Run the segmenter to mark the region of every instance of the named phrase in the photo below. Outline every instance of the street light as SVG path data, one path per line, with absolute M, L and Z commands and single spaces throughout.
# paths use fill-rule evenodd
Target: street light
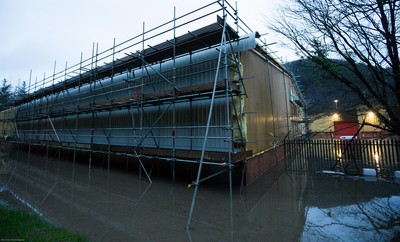
M 339 100 L 336 99 L 334 100 L 336 109 L 337 109 L 337 104 Z

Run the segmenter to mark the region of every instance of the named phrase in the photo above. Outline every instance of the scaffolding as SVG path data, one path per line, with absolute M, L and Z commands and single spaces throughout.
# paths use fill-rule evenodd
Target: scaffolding
M 184 162 L 198 164 L 196 180 L 189 186 L 194 186 L 194 192 L 186 227 L 189 228 L 200 183 L 224 172 L 229 172 L 230 197 L 232 194 L 232 169 L 242 163 L 251 155 L 251 151 L 246 150 L 246 128 L 243 110 L 243 96 L 247 95 L 244 84 L 240 55 L 241 51 L 255 48 L 255 39 L 260 36 L 248 27 L 238 16 L 237 6 L 233 6 L 224 0 L 218 0 L 184 15 L 178 17 L 174 8 L 174 19 L 147 31 L 144 22 L 142 33 L 128 40 L 117 44 L 114 38 L 113 47 L 101 52 L 97 44 L 93 44 L 91 57 L 85 60 L 81 53 L 81 62 L 70 67 L 66 62 L 64 71 L 56 72 L 56 62 L 53 75 L 45 77 L 41 81 L 29 79 L 28 94 L 16 102 L 17 112 L 15 119 L 15 143 L 29 145 L 29 153 L 32 146 L 72 150 L 74 163 L 78 150 L 90 153 L 89 163 L 94 152 L 106 154 L 109 169 L 112 155 L 124 155 L 137 160 L 150 183 L 152 182 L 150 173 L 144 165 L 144 158 L 156 158 L 170 163 L 173 180 L 175 180 L 175 162 Z M 221 170 L 206 177 L 202 177 L 203 165 L 216 166 Z

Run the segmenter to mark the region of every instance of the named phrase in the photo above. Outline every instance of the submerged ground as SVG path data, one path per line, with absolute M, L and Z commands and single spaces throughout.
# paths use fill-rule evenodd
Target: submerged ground
M 400 186 L 397 182 L 320 174 L 309 175 L 288 173 L 277 174 L 279 169 L 274 169 L 243 190 L 235 187 L 230 200 L 228 185 L 205 184 L 200 186 L 190 230 L 185 230 L 188 214 L 193 193 L 193 188 L 187 188 L 188 181 L 178 181 L 173 184 L 171 180 L 152 175 L 153 183 L 149 183 L 145 177 L 133 169 L 109 169 L 76 162 L 64 161 L 21 152 L 17 155 L 4 156 L 0 164 L 0 203 L 6 203 L 38 214 L 50 222 L 86 236 L 90 241 L 387 241 L 400 239 Z

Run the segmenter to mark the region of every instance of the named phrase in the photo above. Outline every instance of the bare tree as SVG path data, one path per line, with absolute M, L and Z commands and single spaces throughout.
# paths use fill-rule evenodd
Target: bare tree
M 282 8 L 282 12 L 274 19 L 271 29 L 289 39 L 299 53 L 308 58 L 330 74 L 334 79 L 343 83 L 357 96 L 367 108 L 375 113 L 383 125 L 382 128 L 400 136 L 400 82 L 399 37 L 399 0 L 287 0 L 292 3 Z

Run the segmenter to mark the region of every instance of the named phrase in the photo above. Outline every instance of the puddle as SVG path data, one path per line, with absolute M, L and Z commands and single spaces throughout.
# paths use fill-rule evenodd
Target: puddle
M 400 230 L 400 196 L 392 196 L 387 198 L 377 198 L 364 203 L 329 208 L 311 207 L 306 207 L 306 221 L 303 233 L 301 239 L 303 241 L 323 241 L 327 239 L 337 241 L 388 241 L 399 236 Z
M 318 176 L 312 178 L 312 190 L 309 196 L 308 204 L 305 208 L 305 224 L 301 237 L 301 241 L 388 241 L 400 239 L 400 188 L 398 184 L 376 179 L 372 181 L 367 179 L 355 177 L 328 177 Z
M 191 224 L 191 229 L 185 230 L 193 192 L 187 185 L 191 181 L 177 181 L 174 185 L 170 179 L 153 176 L 151 185 L 145 176 L 127 165 L 126 169 L 108 169 L 104 166 L 67 161 L 20 152 L 8 161 L 11 167 L 11 172 L 0 175 L 1 200 L 10 203 L 17 203 L 9 196 L 4 196 L 5 193 L 12 193 L 45 217 L 48 221 L 84 235 L 92 241 L 263 241 L 304 241 L 339 240 L 344 241 L 358 239 L 365 241 L 390 240 L 400 236 L 400 198 L 400 184 L 381 181 L 370 182 L 338 176 L 334 177 L 324 174 L 309 176 L 284 173 L 279 176 L 277 170 L 272 170 L 251 185 L 241 194 L 239 188 L 234 187 L 232 200 L 230 199 L 228 185 L 205 184 L 200 186 Z

